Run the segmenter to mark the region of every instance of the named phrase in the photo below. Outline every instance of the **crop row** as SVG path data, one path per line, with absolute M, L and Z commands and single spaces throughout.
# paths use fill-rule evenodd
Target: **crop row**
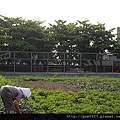
M 87 91 L 73 92 L 72 91 L 64 92 L 60 90 L 56 90 L 56 91 L 49 90 L 35 89 L 36 90 L 32 90 L 32 95 L 30 100 L 30 104 L 39 112 L 37 113 L 51 113 L 60 114 L 64 113 L 69 114 L 67 113 L 77 114 L 75 113 L 82 114 L 119 114 L 120 112 L 120 92 L 114 92 L 106 91 L 102 92 L 94 90 Z

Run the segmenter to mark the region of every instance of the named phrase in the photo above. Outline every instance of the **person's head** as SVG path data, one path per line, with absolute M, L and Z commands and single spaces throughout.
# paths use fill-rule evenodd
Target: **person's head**
M 24 98 L 27 99 L 29 98 L 31 94 L 31 90 L 28 88 L 19 88 L 22 90 Z

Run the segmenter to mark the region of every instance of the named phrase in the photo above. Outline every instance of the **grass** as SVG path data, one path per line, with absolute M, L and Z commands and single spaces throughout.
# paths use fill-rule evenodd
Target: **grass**
M 120 78 L 113 77 L 109 77 L 95 76 L 91 76 L 77 77 L 79 76 L 74 77 L 62 76 L 60 77 L 56 75 L 52 76 L 46 76 L 48 77 L 42 76 L 25 76 L 21 75 L 23 76 L 5 76 L 6 79 L 11 79 L 24 80 L 28 81 L 27 80 L 29 81 L 34 80 L 32 81 L 36 80 L 35 81 L 39 80 L 43 80 L 42 79 L 46 81 L 61 81 L 76 80 L 120 80 Z

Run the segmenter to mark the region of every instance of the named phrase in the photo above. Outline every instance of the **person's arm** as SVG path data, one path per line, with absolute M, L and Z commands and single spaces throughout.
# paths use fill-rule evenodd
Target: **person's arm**
M 14 103 L 16 110 L 17 113 L 21 114 L 21 112 L 19 106 L 19 101 L 17 100 L 15 100 Z

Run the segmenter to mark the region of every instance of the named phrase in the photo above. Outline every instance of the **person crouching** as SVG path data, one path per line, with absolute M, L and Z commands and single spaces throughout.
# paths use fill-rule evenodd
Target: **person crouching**
M 27 100 L 29 99 L 27 98 L 29 98 L 31 94 L 31 90 L 29 88 L 15 87 L 17 86 L 4 85 L 6 86 L 2 86 L 0 90 L 1 97 L 4 104 L 5 109 L 7 114 L 14 114 L 16 113 L 21 114 L 21 111 L 19 107 L 19 101 L 23 98 Z

